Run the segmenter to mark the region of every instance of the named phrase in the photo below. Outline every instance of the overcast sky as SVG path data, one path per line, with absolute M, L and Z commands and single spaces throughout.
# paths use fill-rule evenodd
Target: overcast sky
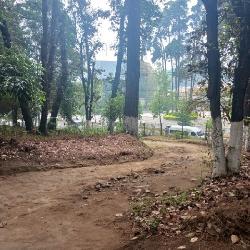
M 99 28 L 99 33 L 100 41 L 104 43 L 104 46 L 102 50 L 97 56 L 97 60 L 117 61 L 116 60 L 115 53 L 116 52 L 110 49 L 110 48 L 114 43 L 116 40 L 116 34 L 111 30 L 111 26 L 109 20 L 103 20 Z M 91 3 L 94 8 L 99 8 L 104 10 L 108 10 L 109 8 L 108 0 L 91 0 Z M 145 61 L 150 62 L 150 56 L 149 54 L 146 58 L 145 56 Z M 197 0 L 189 0 L 191 4 L 191 5 L 195 4 Z

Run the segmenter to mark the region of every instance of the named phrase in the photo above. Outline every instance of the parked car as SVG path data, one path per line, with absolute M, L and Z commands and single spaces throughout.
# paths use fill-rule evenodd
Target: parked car
M 179 133 L 183 133 L 182 132 L 187 136 L 189 136 L 203 138 L 205 137 L 205 133 L 199 128 L 197 127 L 187 126 L 183 126 L 176 125 L 172 126 L 168 126 L 165 128 L 165 132 L 167 136 L 168 135 Z

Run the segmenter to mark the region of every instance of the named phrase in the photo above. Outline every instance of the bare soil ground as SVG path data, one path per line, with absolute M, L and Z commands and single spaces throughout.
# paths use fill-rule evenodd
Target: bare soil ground
M 171 236 L 146 234 L 146 238 L 140 238 L 140 232 L 136 226 L 131 211 L 131 205 L 139 199 L 148 195 L 158 198 L 167 193 L 180 193 L 200 185 L 202 180 L 209 172 L 206 163 L 208 148 L 202 145 L 188 144 L 184 142 L 152 141 L 148 140 L 144 142 L 154 150 L 154 155 L 150 158 L 140 161 L 120 163 L 118 161 L 112 165 L 102 165 L 88 166 L 81 168 L 71 168 L 57 169 L 41 172 L 30 172 L 13 175 L 0 176 L 0 248 L 5 250 L 14 249 L 75 249 L 93 250 L 100 249 L 106 250 L 119 249 L 176 249 L 180 246 L 185 245 L 186 249 L 242 249 L 241 244 L 233 245 L 229 242 L 205 239 L 190 244 L 190 239 L 180 235 Z
M 1 223 L 0 236 L 0 249 L 116 249 L 126 244 L 131 238 L 130 226 L 131 222 L 115 216 L 120 213 L 124 214 L 129 208 L 129 197 L 144 188 L 156 193 L 175 188 L 183 190 L 198 184 L 200 176 L 207 171 L 202 169 L 202 161 L 206 151 L 205 147 L 180 143 L 154 142 L 146 142 L 155 152 L 152 158 L 143 161 L 131 162 L 102 166 L 92 166 L 81 168 L 58 169 L 51 171 L 22 173 L 15 176 L 6 176 L 0 177 L 0 219 Z

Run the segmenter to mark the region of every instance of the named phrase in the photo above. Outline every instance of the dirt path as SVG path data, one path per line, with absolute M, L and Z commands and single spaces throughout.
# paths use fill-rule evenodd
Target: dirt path
M 207 149 L 203 146 L 182 143 L 145 141 L 155 152 L 153 157 L 144 161 L 102 166 L 56 170 L 45 172 L 35 172 L 25 173 L 14 176 L 0 177 L 0 249 L 87 249 L 103 249 L 108 250 L 122 248 L 131 238 L 131 231 L 129 223 L 122 218 L 120 218 L 115 214 L 125 213 L 129 207 L 129 196 L 134 195 L 144 187 L 152 192 L 157 193 L 174 189 L 186 189 L 196 185 L 207 170 L 202 168 Z M 98 188 L 97 182 L 107 182 L 118 176 L 117 182 L 109 184 L 109 188 Z

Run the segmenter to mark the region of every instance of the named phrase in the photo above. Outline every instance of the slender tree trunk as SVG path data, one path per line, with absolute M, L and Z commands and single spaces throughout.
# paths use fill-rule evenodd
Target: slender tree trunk
M 25 124 L 26 129 L 28 132 L 32 132 L 33 128 L 33 125 L 32 118 L 29 106 L 29 103 L 25 97 L 21 96 L 18 97 L 18 98 L 20 106 Z
M 117 56 L 117 60 L 115 76 L 112 86 L 112 89 L 111 98 L 115 98 L 117 95 L 118 88 L 120 83 L 121 71 L 122 67 L 122 63 L 125 51 L 125 21 L 126 13 L 124 10 L 124 14 L 123 12 L 120 19 L 119 38 L 119 46 Z
M 86 52 L 87 62 L 87 76 L 88 74 L 87 81 L 87 92 L 85 94 L 87 97 L 87 102 L 85 103 L 86 117 L 86 122 L 87 128 L 90 128 L 91 120 L 91 111 L 90 107 L 91 99 L 91 90 L 92 74 L 90 61 L 89 50 L 88 42 L 86 38 L 85 39 Z
M 139 90 L 140 68 L 140 1 L 128 0 L 128 37 L 127 60 L 127 73 L 126 86 L 125 107 L 124 111 L 125 123 L 125 128 L 128 133 L 135 136 L 138 136 L 138 117 L 139 95 Z
M 162 137 L 163 133 L 163 129 L 162 122 L 161 114 L 159 114 L 160 130 L 160 134 Z
M 90 99 L 89 108 L 89 112 L 90 122 L 92 118 L 93 109 L 94 95 L 94 86 L 95 70 L 95 64 L 93 61 L 92 66 L 90 80 Z
M 245 146 L 245 150 L 248 152 L 250 152 L 250 80 L 249 80 L 247 88 L 245 98 L 244 110 L 245 124 L 246 128 L 247 126 L 247 131 L 248 131 L 247 133 Z
M 111 102 L 112 104 L 112 99 L 117 97 L 118 87 L 119 87 L 121 75 L 122 65 L 123 60 L 125 51 L 125 42 L 126 44 L 125 37 L 125 19 L 126 15 L 125 6 L 124 9 L 122 13 L 121 14 L 120 20 L 119 35 L 119 43 L 118 47 L 117 60 L 115 76 L 112 85 Z M 112 134 L 114 130 L 114 123 L 116 119 L 116 118 L 113 114 L 111 109 L 112 109 L 111 104 L 110 109 L 110 114 L 108 127 L 108 131 Z
M 10 49 L 12 44 L 11 37 L 8 27 L 6 20 L 2 20 L 4 21 L 0 21 L 0 31 L 1 31 L 4 44 L 4 47 L 8 48 L 9 49 Z
M 172 101 L 172 113 L 174 110 L 174 72 L 173 59 L 174 58 L 170 57 L 171 67 L 171 87 L 172 93 L 171 92 L 172 99 L 171 97 Z
M 238 65 L 235 71 L 233 91 L 232 109 L 231 122 L 230 137 L 227 158 L 228 167 L 228 171 L 233 174 L 235 173 L 239 173 L 240 169 L 240 165 L 241 155 L 243 140 L 243 133 L 244 105 L 245 95 L 247 87 L 250 77 L 250 17 L 250 2 L 243 1 L 241 6 L 239 6 L 239 2 L 235 7 L 236 9 L 241 8 L 241 15 L 239 16 L 240 24 L 240 41 L 238 50 L 239 56 L 239 60 Z M 238 12 L 236 10 L 236 16 Z
M 80 45 L 80 66 L 81 80 L 84 92 L 84 105 L 85 111 L 86 127 L 89 128 L 90 126 L 90 122 L 91 118 L 89 118 L 89 97 L 90 99 L 89 90 L 89 79 L 87 79 L 84 76 L 84 60 L 83 43 L 84 45 L 83 36 Z M 88 74 L 88 78 L 89 78 L 89 73 Z M 88 71 L 89 72 L 89 68 Z
M 193 84 L 194 80 L 193 74 L 191 74 L 190 85 L 190 100 L 194 99 L 193 98 L 193 86 L 194 88 Z
M 43 35 L 41 47 L 41 56 L 42 64 L 44 71 L 42 77 L 42 82 L 43 90 L 45 94 L 45 100 L 42 106 L 40 126 L 39 125 L 39 130 L 42 134 L 46 135 L 48 133 L 47 128 L 47 121 L 49 105 L 50 98 L 51 84 L 53 80 L 54 72 L 54 64 L 56 49 L 56 33 L 58 13 L 58 0 L 53 0 L 52 5 L 52 13 L 50 29 L 50 38 L 48 43 L 48 0 L 42 0 L 42 9 L 43 31 Z M 48 55 L 48 45 L 50 46 Z
M 62 9 L 61 9 L 62 13 L 60 15 L 59 40 L 61 56 L 61 76 L 58 82 L 56 96 L 54 101 L 52 107 L 51 117 L 48 126 L 48 128 L 54 130 L 56 129 L 57 122 L 57 118 L 61 104 L 62 101 L 64 96 L 64 93 L 67 87 L 68 81 L 68 75 L 67 46 L 66 42 L 65 23 L 65 16 Z
M 185 99 L 187 100 L 188 93 L 187 92 L 187 81 L 188 81 L 186 77 L 185 82 Z
M 223 176 L 227 174 L 225 152 L 223 138 L 222 125 L 220 105 L 220 99 L 221 77 L 221 70 L 219 49 L 218 44 L 218 19 L 217 0 L 202 0 L 205 6 L 206 10 L 207 36 L 207 43 L 208 71 L 209 79 L 208 90 L 207 95 L 210 101 L 210 107 L 213 126 L 212 137 L 212 145 L 214 157 L 213 170 L 213 177 Z
M 16 101 L 17 100 L 15 100 L 12 106 L 12 122 L 13 126 L 17 126 L 18 124 L 17 125 L 18 115 L 18 105 Z
M 177 60 L 177 66 L 178 64 L 177 71 L 177 100 L 179 100 L 180 94 L 180 57 L 178 57 Z
M 41 60 L 43 71 L 41 79 L 42 79 L 41 85 L 46 96 L 47 88 L 47 69 L 46 71 L 48 56 L 48 32 L 49 28 L 48 17 L 48 0 L 42 0 L 42 29 L 41 50 Z M 46 98 L 42 106 L 41 117 L 40 122 L 40 126 L 39 128 L 40 132 L 44 134 L 47 133 L 46 122 L 47 124 L 47 115 L 46 111 L 48 106 L 47 98 L 45 97 Z

